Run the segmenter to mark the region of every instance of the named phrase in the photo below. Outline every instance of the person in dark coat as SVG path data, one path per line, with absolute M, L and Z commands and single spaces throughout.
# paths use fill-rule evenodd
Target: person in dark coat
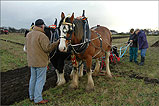
M 138 53 L 138 36 L 137 36 L 135 32 L 134 34 L 134 29 L 132 28 L 130 31 L 130 36 L 128 42 L 128 43 L 132 43 L 130 45 L 129 52 L 130 56 L 129 57 L 129 61 L 132 62 L 134 58 L 134 62 L 137 64 L 138 63 L 137 59 Z
M 139 49 L 141 52 L 141 63 L 140 61 L 139 65 L 144 65 L 145 58 L 147 47 L 148 49 L 148 44 L 146 35 L 144 31 L 142 30 L 136 29 L 136 34 L 138 35 L 138 39 Z

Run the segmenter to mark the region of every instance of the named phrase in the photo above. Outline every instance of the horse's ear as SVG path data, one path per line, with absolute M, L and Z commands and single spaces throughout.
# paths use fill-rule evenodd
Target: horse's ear
M 55 24 L 57 27 L 57 18 L 55 18 L 54 26 Z
M 61 19 L 65 18 L 65 15 L 62 11 L 61 15 Z
M 71 21 L 71 23 L 73 23 L 74 17 L 74 13 L 72 13 L 72 15 L 70 19 Z

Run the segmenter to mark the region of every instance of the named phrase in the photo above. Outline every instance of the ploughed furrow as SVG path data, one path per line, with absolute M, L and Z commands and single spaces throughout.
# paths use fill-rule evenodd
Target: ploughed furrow
M 26 67 L 20 68 L 14 70 L 10 70 L 6 72 L 1 72 L 1 104 L 4 105 L 10 105 L 16 102 L 18 102 L 25 99 L 29 97 L 28 94 L 29 83 L 30 75 L 30 68 Z M 56 85 L 57 78 L 55 70 L 51 64 L 49 64 L 49 70 L 47 72 L 47 79 L 44 87 L 44 91 L 52 87 L 55 87 Z M 67 83 L 70 78 L 69 77 L 70 72 L 72 69 L 68 63 L 65 69 L 65 76 Z

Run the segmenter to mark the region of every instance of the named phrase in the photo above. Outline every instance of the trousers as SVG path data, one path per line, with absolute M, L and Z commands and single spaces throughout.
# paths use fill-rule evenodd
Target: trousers
M 129 50 L 130 57 L 129 58 L 131 62 L 134 58 L 134 62 L 137 62 L 138 50 L 138 48 L 136 47 L 130 47 Z
M 148 49 L 141 49 L 141 56 L 144 57 L 145 57 L 146 53 L 146 50 Z
M 46 75 L 47 67 L 31 67 L 31 75 L 29 85 L 29 94 L 30 100 L 34 100 L 35 103 L 37 103 L 43 100 L 42 95 L 42 93 L 43 87 L 46 81 Z

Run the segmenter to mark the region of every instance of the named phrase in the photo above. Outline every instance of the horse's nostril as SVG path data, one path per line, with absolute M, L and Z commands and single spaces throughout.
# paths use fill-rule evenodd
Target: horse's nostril
M 66 50 L 66 47 L 64 47 L 64 50 Z

